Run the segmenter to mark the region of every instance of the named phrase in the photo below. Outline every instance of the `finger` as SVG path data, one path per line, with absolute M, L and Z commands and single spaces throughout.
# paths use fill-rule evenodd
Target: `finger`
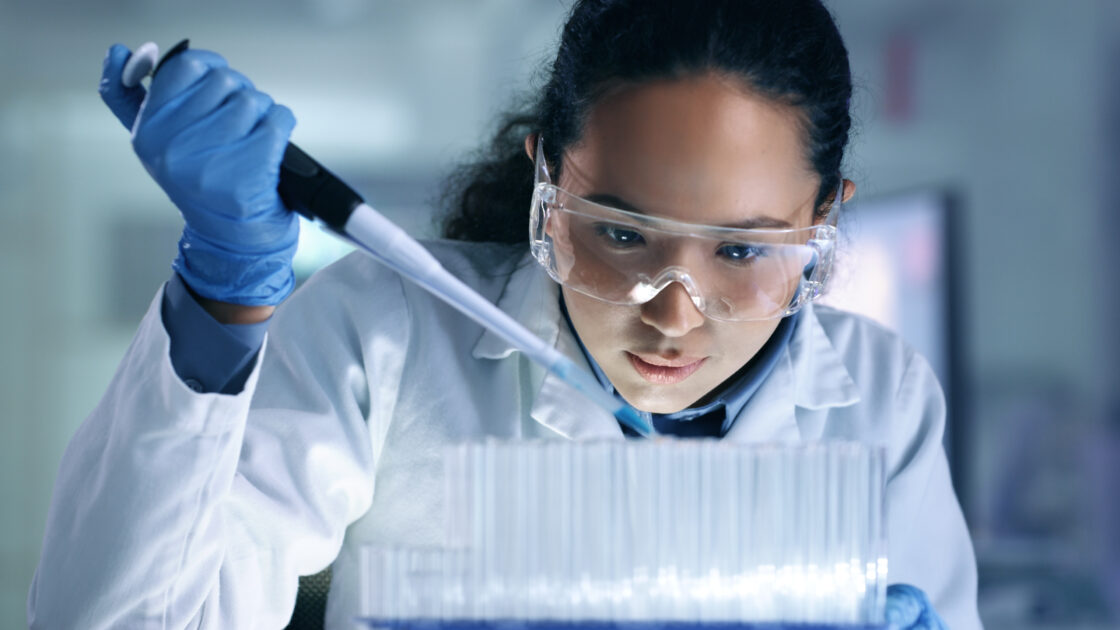
M 245 139 L 244 144 L 267 165 L 272 176 L 279 172 L 279 168 L 296 122 L 295 118 L 290 109 L 283 105 L 273 104 Z
M 227 67 L 219 67 L 210 70 L 171 100 L 166 101 L 156 109 L 152 107 L 155 91 L 144 109 L 137 131 L 136 144 L 137 150 L 143 154 L 149 145 L 159 146 L 191 127 L 205 136 L 211 135 L 209 130 L 199 123 L 209 118 L 238 92 L 244 90 L 254 91 L 251 82 L 243 75 Z M 257 116 L 263 115 L 266 108 L 261 108 Z M 234 137 L 244 136 L 246 131 Z M 228 137 L 219 135 L 215 137 Z
M 278 104 L 273 104 L 259 122 L 252 132 L 254 135 L 265 134 L 275 136 L 277 140 L 283 140 L 275 145 L 276 152 L 275 156 L 277 165 L 282 157 L 287 144 L 296 124 L 295 116 L 288 107 Z
M 227 147 L 234 151 L 233 145 L 243 139 L 253 131 L 272 106 L 272 100 L 268 95 L 251 88 L 243 88 L 232 93 L 215 109 L 204 117 L 184 127 L 177 134 L 173 141 L 177 153 L 192 154 L 221 149 Z
M 239 140 L 247 136 L 256 129 L 271 109 L 274 104 L 270 96 L 251 88 L 245 88 L 231 94 L 213 115 L 213 128 L 232 140 Z
M 147 91 L 141 86 L 126 87 L 122 84 L 121 79 L 124 67 L 131 55 L 130 49 L 120 44 L 115 44 L 108 50 L 104 59 L 98 91 L 103 101 L 126 128 L 131 129 Z
M 150 96 L 146 105 L 147 115 L 152 115 L 158 112 L 169 102 L 181 97 L 187 90 L 213 70 L 219 68 L 229 68 L 225 59 L 216 53 L 199 49 L 188 49 L 166 61 L 155 75 L 150 85 Z
M 200 147 L 190 154 L 180 153 L 178 145 L 169 161 L 181 164 L 192 163 L 210 175 L 203 177 L 213 185 L 217 183 L 237 202 L 230 206 L 209 208 L 212 220 L 234 219 L 236 223 L 287 222 L 291 218 L 285 213 L 277 215 L 276 210 L 280 205 L 277 191 L 280 165 L 296 120 L 287 107 L 272 104 L 248 135 L 217 150 Z M 250 227 L 250 232 L 242 233 L 223 228 L 233 243 L 239 243 L 242 249 L 259 246 Z M 188 129 L 180 135 L 184 141 L 192 135 L 192 130 Z M 209 230 L 211 239 L 220 231 Z
M 278 177 L 280 166 L 292 133 L 296 124 L 296 120 L 290 109 L 282 105 L 274 104 L 248 136 L 247 143 L 258 151 L 262 158 L 269 167 L 270 177 Z
M 160 103 L 154 103 L 155 93 L 151 97 L 144 113 L 145 121 L 140 124 L 171 125 L 165 128 L 165 132 L 172 132 L 177 123 L 181 127 L 207 116 L 225 102 L 233 93 L 243 89 L 253 89 L 253 84 L 249 79 L 240 73 L 227 67 L 211 68 L 195 81 L 176 95 L 165 99 Z
M 259 181 L 251 183 L 249 190 L 257 190 L 266 191 L 270 202 L 278 199 L 276 188 L 279 181 L 280 166 L 296 122 L 295 118 L 290 109 L 282 105 L 273 104 L 246 138 L 244 142 L 245 149 L 258 157 L 263 167 L 258 172 Z M 265 203 L 252 204 L 265 212 Z

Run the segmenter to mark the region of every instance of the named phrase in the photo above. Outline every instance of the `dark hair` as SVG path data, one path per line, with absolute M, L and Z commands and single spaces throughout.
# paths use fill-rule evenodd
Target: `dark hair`
M 840 168 L 851 125 L 849 106 L 852 89 L 847 51 L 830 13 L 819 0 L 578 0 L 571 10 L 547 84 L 527 112 L 508 115 L 479 159 L 466 165 L 450 178 L 444 197 L 451 207 L 443 229 L 445 237 L 469 241 L 526 242 L 534 171 L 524 149 L 524 137 L 531 132 L 544 135 L 547 161 L 559 172 L 562 152 L 579 139 L 588 111 L 606 91 L 621 84 L 685 76 L 714 71 L 742 78 L 749 90 L 800 110 L 809 161 L 821 180 L 816 206 L 818 212 L 828 211 L 825 204 L 839 185 Z

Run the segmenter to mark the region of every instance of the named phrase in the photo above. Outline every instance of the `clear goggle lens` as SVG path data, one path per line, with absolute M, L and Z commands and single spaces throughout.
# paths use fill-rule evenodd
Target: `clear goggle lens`
M 822 293 L 831 264 L 836 232 L 833 221 L 837 204 L 824 224 L 800 229 L 737 229 L 690 224 L 621 210 L 582 199 L 550 183 L 539 142 L 536 181 L 531 212 L 531 245 L 534 256 L 557 282 L 594 298 L 621 305 L 639 305 L 650 300 L 675 281 L 685 287 L 697 309 L 712 319 L 729 321 L 749 321 L 779 318 L 791 314 Z

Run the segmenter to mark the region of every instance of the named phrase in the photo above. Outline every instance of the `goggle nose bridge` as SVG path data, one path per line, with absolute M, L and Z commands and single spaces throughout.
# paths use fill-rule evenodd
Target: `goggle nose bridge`
M 662 269 L 653 279 L 647 274 L 638 274 L 637 278 L 641 286 L 649 288 L 641 293 L 645 299 L 641 300 L 643 304 L 653 299 L 673 283 L 678 283 L 685 289 L 696 308 L 703 311 L 705 302 L 703 295 L 699 287 L 687 269 L 676 264 Z

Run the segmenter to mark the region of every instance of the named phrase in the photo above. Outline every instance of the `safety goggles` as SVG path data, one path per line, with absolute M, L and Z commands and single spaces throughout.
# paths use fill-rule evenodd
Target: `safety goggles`
M 823 293 L 833 260 L 842 188 L 838 191 L 828 216 L 822 224 L 796 229 L 743 229 L 691 224 L 619 209 L 592 202 L 570 193 L 552 183 L 541 140 L 537 140 L 535 181 L 530 220 L 531 253 L 557 283 L 594 298 L 619 305 L 639 305 L 649 301 L 675 281 L 684 287 L 697 309 L 712 319 L 726 321 L 756 321 L 780 318 L 793 313 Z

